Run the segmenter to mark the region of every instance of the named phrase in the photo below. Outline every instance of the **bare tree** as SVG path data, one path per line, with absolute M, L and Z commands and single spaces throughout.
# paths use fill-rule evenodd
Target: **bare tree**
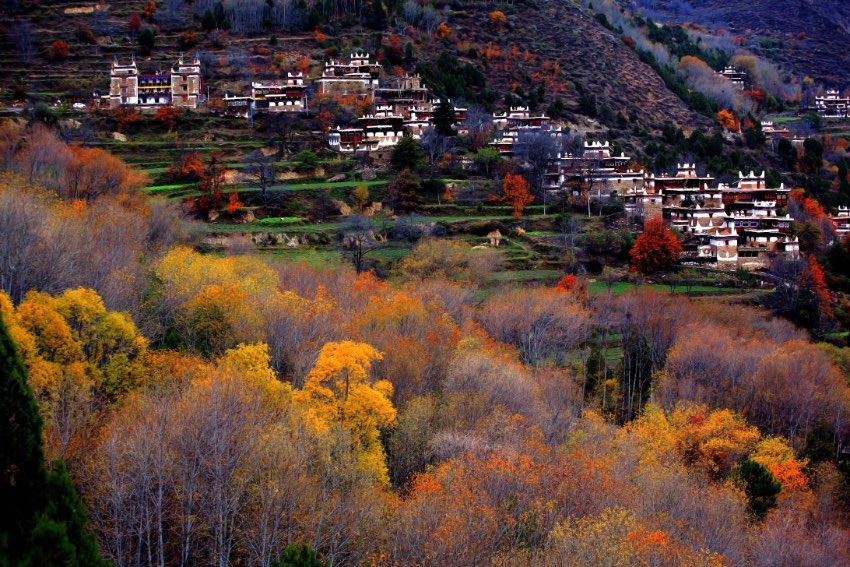
M 483 326 L 495 338 L 515 346 L 524 362 L 539 368 L 549 362 L 562 363 L 564 356 L 583 339 L 589 320 L 589 314 L 581 304 L 551 290 L 541 289 L 516 291 L 493 296 L 485 302 L 482 309 L 481 318 Z
M 37 54 L 37 43 L 38 37 L 37 32 L 33 24 L 26 20 L 20 20 L 13 23 L 10 27 L 10 35 L 20 62 L 26 64 L 31 64 L 34 60 Z
M 580 156 L 583 151 L 585 138 L 581 132 L 575 131 L 571 131 L 561 136 L 560 142 L 561 140 L 561 151 L 572 156 Z
M 223 3 L 224 10 L 233 31 L 240 34 L 252 34 L 262 31 L 266 4 L 265 0 L 225 0 Z
M 283 155 L 289 155 L 292 151 L 292 147 L 295 133 L 298 131 L 298 126 L 301 119 L 297 114 L 288 112 L 275 112 L 267 114 L 263 122 L 263 128 L 273 134 L 276 138 L 280 150 Z
M 90 27 L 97 36 L 108 36 L 116 32 L 118 25 L 111 17 L 109 11 L 105 9 L 98 9 L 92 14 Z
M 480 106 L 476 105 L 469 105 L 464 119 L 461 124 L 461 130 L 466 130 L 466 134 L 471 150 L 474 151 L 486 144 L 493 130 L 493 124 L 492 115 Z
M 592 217 L 591 206 L 593 197 L 592 192 L 594 188 L 602 186 L 604 182 L 601 177 L 602 161 L 597 157 L 589 157 L 582 160 L 581 171 L 581 188 L 587 208 L 587 216 Z
M 375 236 L 376 225 L 373 221 L 365 217 L 359 215 L 355 215 L 348 218 L 346 222 L 340 227 L 340 233 L 342 237 L 344 247 L 349 251 L 355 270 L 359 273 L 363 271 L 365 267 L 365 257 L 379 246 Z
M 557 143 L 548 131 L 540 130 L 530 130 L 521 132 L 515 146 L 515 154 L 524 164 L 531 174 L 532 185 L 543 202 L 543 215 L 547 212 L 547 191 L 545 185 L 545 176 L 552 161 L 557 155 Z
M 424 131 L 420 140 L 420 144 L 425 154 L 429 167 L 429 175 L 433 180 L 435 170 L 437 166 L 446 154 L 452 152 L 455 146 L 454 138 L 442 134 L 435 128 L 429 128 Z
M 242 173 L 253 180 L 261 190 L 262 197 L 265 198 L 268 187 L 274 182 L 275 174 L 273 165 L 275 160 L 275 155 L 267 155 L 260 149 L 256 149 L 247 155 L 244 160 L 245 166 Z
M 46 216 L 45 208 L 38 200 L 22 192 L 2 191 L 0 195 L 0 241 L 4 242 L 0 249 L 0 288 L 4 291 L 16 302 L 22 301 L 24 293 L 33 286 L 33 271 L 39 263 L 39 244 L 42 238 Z
M 576 247 L 576 240 L 582 230 L 582 222 L 570 216 L 565 215 L 558 220 L 558 229 L 563 238 L 563 244 L 565 247 L 574 248 Z
M 185 28 L 187 19 L 187 6 L 185 0 L 167 0 L 155 11 L 155 19 L 162 29 L 167 31 L 180 30 Z
M 269 11 L 269 17 L 274 26 L 288 30 L 292 30 L 303 24 L 304 16 L 302 9 L 295 3 L 290 0 L 274 0 L 271 4 Z
M 439 13 L 434 8 L 428 5 L 423 8 L 420 27 L 430 34 L 434 32 L 441 20 Z

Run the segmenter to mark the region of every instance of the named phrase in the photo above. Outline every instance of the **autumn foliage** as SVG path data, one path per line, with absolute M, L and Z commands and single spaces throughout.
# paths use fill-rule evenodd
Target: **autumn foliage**
M 493 10 L 488 15 L 488 20 L 490 24 L 497 28 L 500 28 L 507 24 L 508 19 L 504 12 L 497 10 Z
M 117 108 L 112 111 L 112 118 L 116 123 L 116 127 L 118 131 L 123 132 L 128 130 L 135 124 L 145 121 L 145 116 L 133 108 Z
M 516 219 L 521 218 L 522 213 L 526 206 L 534 201 L 534 197 L 531 193 L 529 184 L 524 177 L 518 174 L 507 173 L 503 181 L 502 194 L 499 198 L 500 201 L 512 207 L 512 216 Z
M 740 123 L 736 117 L 729 110 L 723 109 L 717 113 L 716 119 L 719 125 L 723 128 L 730 131 L 735 132 L 740 131 Z
M 141 29 L 143 22 L 141 16 L 138 14 L 133 14 L 130 18 L 128 22 L 128 31 L 134 35 L 139 33 Z
M 184 111 L 180 108 L 168 105 L 160 108 L 157 111 L 154 115 L 153 120 L 163 126 L 169 131 L 173 129 L 183 112 Z
M 435 276 L 392 286 L 373 275 L 288 264 L 273 267 L 251 256 L 216 257 L 177 247 L 153 264 L 166 320 L 183 351 L 150 350 L 127 315 L 108 310 L 92 290 L 75 290 L 56 296 L 35 292 L 16 307 L 0 294 L 0 310 L 22 352 L 45 415 L 51 418 L 48 437 L 52 453 L 67 456 L 79 476 L 101 546 L 116 557 L 150 553 L 166 564 L 183 553 L 206 553 L 225 558 L 242 553 L 259 563 L 279 554 L 287 540 L 313 539 L 320 554 L 341 563 L 379 558 L 378 564 L 485 564 L 498 557 L 507 564 L 595 565 L 614 557 L 635 564 L 725 565 L 767 548 L 777 534 L 792 538 L 821 564 L 842 564 L 847 548 L 822 541 L 843 541 L 841 532 L 815 505 L 824 476 L 813 482 L 810 464 L 784 434 L 795 430 L 788 419 L 810 424 L 824 421 L 825 403 L 791 386 L 803 382 L 836 404 L 848 388 L 821 352 L 782 326 L 756 321 L 751 311 L 728 314 L 692 303 L 681 305 L 654 294 L 606 301 L 606 324 L 592 319 L 593 302 L 574 296 L 579 281 L 567 276 L 558 288 L 497 292 L 481 305 L 467 289 Z M 569 367 L 581 358 L 593 328 L 610 323 L 628 344 L 633 324 L 647 343 L 635 348 L 659 364 L 657 399 L 623 426 L 596 412 L 597 395 L 621 396 L 619 384 Z M 751 518 L 739 466 L 755 461 L 782 489 L 763 521 Z M 800 513 L 819 529 L 811 533 L 778 521 Z M 241 533 L 233 550 L 219 547 L 213 534 Z M 163 489 L 161 497 L 148 489 L 153 478 Z M 737 334 L 718 330 L 736 324 Z M 116 499 L 136 504 L 115 508 Z M 131 536 L 135 524 L 146 537 Z M 138 522 L 151 509 L 151 523 Z
M 50 46 L 48 52 L 48 58 L 52 61 L 63 61 L 69 56 L 70 52 L 68 44 L 63 40 L 55 40 Z
M 587 283 L 585 280 L 574 275 L 566 274 L 556 283 L 556 289 L 560 292 L 568 294 L 573 294 L 586 299 L 587 293 Z
M 195 152 L 182 152 L 179 156 L 176 162 L 169 168 L 168 172 L 169 176 L 176 181 L 195 182 L 200 180 L 204 174 L 204 164 L 199 155 Z
M 669 268 L 677 261 L 682 251 L 681 244 L 674 234 L 667 228 L 662 219 L 656 218 L 645 222 L 644 232 L 639 235 L 630 253 L 632 270 L 648 274 Z
M 807 332 L 759 307 L 714 295 L 706 300 L 652 289 L 588 294 L 584 278 L 565 274 L 556 285 L 502 286 L 492 272 L 515 251 L 474 245 L 463 238 L 421 238 L 391 270 L 357 271 L 339 263 L 237 253 L 247 237 L 222 253 L 182 230 L 182 214 L 238 213 L 239 196 L 226 182 L 224 157 L 183 152 L 169 173 L 174 182 L 197 183 L 188 208 L 140 194 L 140 174 L 104 150 L 65 144 L 44 127 L 9 124 L 0 129 L 4 157 L 0 195 L 0 316 L 25 364 L 42 421 L 46 457 L 64 462 L 87 507 L 90 528 L 106 558 L 119 565 L 275 565 L 291 544 L 305 545 L 333 565 L 771 565 L 849 565 L 844 449 L 850 442 L 850 351 L 840 345 L 814 342 Z M 682 250 L 675 236 L 659 219 L 648 222 L 632 253 L 633 268 L 650 273 L 670 266 Z M 789 275 L 787 292 L 827 317 L 834 297 L 816 257 L 808 257 Z M 503 192 L 518 218 L 531 198 L 525 179 L 509 174 Z M 821 212 L 794 197 L 793 205 L 815 218 Z M 368 191 L 355 192 L 356 205 L 368 203 Z
M 811 219 L 818 220 L 824 219 L 826 217 L 826 213 L 822 205 L 814 198 L 806 196 L 805 193 L 802 189 L 796 189 L 790 192 L 790 196 L 791 200 L 798 204 L 802 209 Z

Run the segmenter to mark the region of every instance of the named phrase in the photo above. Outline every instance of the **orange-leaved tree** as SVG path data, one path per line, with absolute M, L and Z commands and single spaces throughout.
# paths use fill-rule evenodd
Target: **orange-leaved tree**
M 192 151 L 180 154 L 180 155 L 173 165 L 169 168 L 167 173 L 172 180 L 184 182 L 196 182 L 203 178 L 205 171 L 204 165 L 202 160 L 198 153 Z
M 490 24 L 497 28 L 503 27 L 508 21 L 507 17 L 504 12 L 498 10 L 494 10 L 489 13 L 488 17 Z
M 807 303 L 810 307 L 811 316 L 813 325 L 818 328 L 828 319 L 833 316 L 831 298 L 824 271 L 814 255 L 809 255 L 804 268 L 797 280 L 797 284 L 808 297 Z
M 717 120 L 720 126 L 727 130 L 732 131 L 738 131 L 740 128 L 740 124 L 737 118 L 729 110 L 723 109 L 717 113 Z
M 668 268 L 677 261 L 682 251 L 682 246 L 674 233 L 666 227 L 661 218 L 652 218 L 645 223 L 644 232 L 637 239 L 630 253 L 632 270 L 647 274 Z
M 199 216 L 205 216 L 221 207 L 223 200 L 224 165 L 220 152 L 214 151 L 209 154 L 207 167 L 198 181 L 198 188 L 200 192 L 200 196 L 193 198 L 191 202 L 194 212 Z
M 385 453 L 380 441 L 380 430 L 392 426 L 396 419 L 396 411 L 391 402 L 393 386 L 386 380 L 372 380 L 369 375 L 372 363 L 382 359 L 382 354 L 369 344 L 344 341 L 326 343 L 321 350 L 315 364 L 306 377 L 303 388 L 293 393 L 293 398 L 302 410 L 309 426 L 320 437 L 328 436 L 335 428 L 341 428 L 350 434 L 352 444 L 356 449 L 359 471 L 381 485 L 388 483 L 388 472 Z
M 244 205 L 239 199 L 238 192 L 235 188 L 230 191 L 228 198 L 228 202 L 226 210 L 228 214 L 233 215 L 237 213 L 239 209 Z
M 499 200 L 511 206 L 513 210 L 512 214 L 515 219 L 519 219 L 522 215 L 525 206 L 533 202 L 534 198 L 530 191 L 529 183 L 521 175 L 509 173 L 505 176 L 503 184 L 503 193 Z

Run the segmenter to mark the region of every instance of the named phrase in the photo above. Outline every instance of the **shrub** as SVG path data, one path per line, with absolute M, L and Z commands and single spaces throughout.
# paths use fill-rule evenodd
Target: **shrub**
M 142 25 L 142 21 L 141 17 L 137 14 L 133 14 L 130 19 L 128 23 L 128 29 L 129 33 L 133 36 L 137 35 L 141 30 Z
M 48 51 L 48 58 L 52 61 L 64 61 L 70 53 L 68 44 L 63 40 L 56 40 L 51 45 Z
M 181 34 L 179 39 L 178 44 L 181 49 L 187 49 L 197 44 L 197 37 L 194 31 L 186 31 Z
M 94 44 L 95 42 L 95 36 L 92 30 L 87 26 L 83 25 L 79 25 L 76 30 L 76 36 L 79 41 L 83 43 Z
M 138 43 L 141 49 L 142 53 L 146 55 L 149 54 L 155 45 L 155 32 L 150 28 L 144 28 L 139 35 L 138 39 Z
M 494 10 L 489 13 L 488 18 L 490 24 L 497 28 L 501 28 L 507 23 L 508 19 L 504 12 L 498 10 Z

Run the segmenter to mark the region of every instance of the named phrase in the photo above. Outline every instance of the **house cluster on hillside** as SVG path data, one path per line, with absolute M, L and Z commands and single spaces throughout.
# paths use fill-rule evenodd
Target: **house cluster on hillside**
M 394 77 L 377 85 L 371 92 L 371 104 L 370 111 L 347 127 L 335 127 L 329 131 L 328 140 L 330 147 L 344 154 L 367 153 L 376 153 L 394 146 L 407 134 L 417 139 L 433 124 L 435 112 L 440 103 L 439 99 L 434 99 L 418 75 L 406 75 L 401 77 Z M 465 119 L 466 109 L 452 105 L 455 122 L 460 122 Z
M 667 224 L 685 235 L 683 259 L 729 270 L 767 268 L 774 257 L 782 255 L 789 259 L 799 259 L 799 241 L 791 235 L 792 219 L 787 210 L 790 189 L 781 184 L 777 187 L 768 187 L 764 171 L 759 176 L 752 172 L 739 174 L 737 183 L 715 184 L 712 177 L 698 174 L 694 164 L 678 164 L 677 173 L 673 176 L 647 176 L 644 186 L 625 192 L 626 212 L 638 218 L 646 219 L 660 216 Z
M 695 164 L 678 164 L 675 175 L 656 175 L 639 168 L 630 157 L 621 152 L 617 155 L 607 141 L 585 142 L 581 153 L 558 153 L 550 162 L 544 177 L 544 188 L 550 193 L 567 193 L 578 199 L 604 201 L 613 198 L 624 203 L 626 214 L 639 221 L 661 216 L 667 225 L 685 235 L 685 260 L 730 270 L 766 268 L 776 256 L 799 259 L 799 242 L 791 234 L 792 219 L 787 211 L 790 188 L 767 186 L 765 173 L 740 173 L 736 183 L 716 184 L 712 176 L 698 174 Z M 512 151 L 512 145 L 523 128 L 534 129 L 559 137 L 561 133 L 536 120 L 532 127 L 523 109 L 511 109 L 524 120 L 511 125 L 493 144 L 505 153 Z M 850 234 L 850 209 L 841 212 L 835 220 Z M 776 135 L 783 136 L 780 129 Z
M 630 157 L 621 152 L 617 156 L 608 141 L 585 142 L 581 154 L 561 153 L 551 160 L 544 180 L 546 190 L 552 193 L 570 193 L 576 198 L 604 201 L 612 197 L 623 202 L 627 215 L 639 221 L 659 216 L 669 226 L 685 235 L 683 259 L 726 270 L 767 268 L 776 256 L 799 259 L 799 242 L 790 234 L 793 220 L 787 212 L 790 189 L 781 184 L 777 187 L 768 187 L 765 174 L 739 173 L 737 183 L 717 184 L 712 176 L 698 174 L 695 164 L 679 164 L 674 175 L 656 175 L 639 168 Z M 850 234 L 850 208 L 834 219 Z
M 124 106 L 149 108 L 172 105 L 177 107 L 196 108 L 203 102 L 203 78 L 201 72 L 201 64 L 198 56 L 187 58 L 182 53 L 169 72 L 159 70 L 153 74 L 140 74 L 135 57 L 132 57 L 129 63 L 123 65 L 115 56 L 110 71 L 110 93 L 100 99 L 104 102 L 108 101 L 109 108 L 116 108 Z
M 302 112 L 307 110 L 307 86 L 304 80 L 303 73 L 287 73 L 284 79 L 269 81 L 252 81 L 249 92 L 242 95 L 231 95 L 227 92 L 223 99 L 226 113 L 230 115 L 248 118 L 254 111 L 277 112 Z
M 739 173 L 737 183 L 715 184 L 712 177 L 698 174 L 694 164 L 679 164 L 675 175 L 655 175 L 640 169 L 626 153 L 616 155 L 608 141 L 591 141 L 572 151 L 561 151 L 552 157 L 542 179 L 546 193 L 571 193 L 574 197 L 599 201 L 615 198 L 624 203 L 626 213 L 637 220 L 661 216 L 669 226 L 685 234 L 684 259 L 727 270 L 765 268 L 776 255 L 799 258 L 799 243 L 791 234 L 792 219 L 786 212 L 790 190 L 783 186 L 767 187 L 765 175 Z M 348 126 L 331 128 L 327 135 L 330 147 L 344 154 L 378 154 L 396 145 L 406 134 L 418 139 L 433 123 L 438 109 L 444 109 L 416 74 L 381 79 L 381 66 L 364 51 L 355 51 L 348 59 L 330 59 L 314 83 L 317 94 L 347 97 L 369 106 L 368 112 Z M 188 59 L 182 55 L 167 73 L 141 75 L 134 57 L 127 65 L 113 61 L 108 106 L 157 107 L 167 105 L 195 108 L 203 101 L 203 83 L 199 57 Z M 302 73 L 287 73 L 281 80 L 253 81 L 245 94 L 225 94 L 223 101 L 226 114 L 247 118 L 257 112 L 305 112 L 308 108 L 308 81 Z M 546 115 L 521 106 L 491 115 L 495 136 L 490 145 L 506 157 L 514 155 L 525 134 L 550 136 L 558 147 L 565 148 L 566 133 Z M 826 97 L 818 97 L 818 106 L 834 115 L 847 115 L 850 102 L 831 90 Z M 839 239 L 850 234 L 850 207 L 831 217 Z M 771 140 L 792 139 L 789 130 L 765 121 L 761 129 Z M 729 67 L 720 73 L 736 85 L 745 86 L 747 74 Z M 455 123 L 462 131 L 467 109 L 452 106 Z
M 308 110 L 307 90 L 311 83 L 301 72 L 288 72 L 283 79 L 252 81 L 250 89 L 241 94 L 233 94 L 226 92 L 223 98 L 225 113 L 232 116 L 249 118 L 255 112 L 304 112 Z M 378 86 L 382 66 L 363 51 L 355 50 L 347 60 L 330 60 L 324 66 L 321 76 L 312 81 L 318 94 L 352 94 L 364 100 L 371 100 L 373 92 Z
M 308 110 L 307 88 L 314 85 L 316 96 L 326 95 L 343 97 L 369 105 L 369 111 L 347 127 L 334 126 L 328 133 L 328 142 L 331 148 L 345 154 L 375 153 L 394 146 L 405 134 L 417 138 L 432 124 L 435 108 L 441 102 L 433 98 L 417 74 L 381 79 L 382 66 L 363 50 L 356 50 L 346 59 L 332 59 L 325 63 L 321 75 L 311 82 L 300 73 L 290 73 L 282 80 L 252 82 L 250 91 L 243 94 L 226 93 L 223 99 L 226 114 L 241 117 L 248 117 L 257 112 L 303 112 Z M 463 121 L 466 111 L 462 108 L 455 108 L 456 121 Z
M 492 120 L 496 135 L 489 145 L 497 150 L 505 157 L 513 156 L 522 135 L 527 132 L 546 132 L 558 141 L 562 134 L 562 128 L 552 124 L 551 119 L 544 113 L 535 114 L 526 106 L 512 107 L 507 111 L 493 113 Z
M 552 191 L 571 190 L 575 196 L 582 191 L 589 191 L 592 198 L 603 199 L 614 192 L 622 194 L 642 186 L 647 178 L 644 170 L 635 168 L 631 157 L 624 154 L 614 155 L 609 142 L 585 142 L 582 154 L 559 153 L 551 161 L 545 176 L 545 183 L 548 190 Z
M 820 116 L 828 118 L 846 118 L 850 117 L 850 97 L 842 96 L 838 90 L 831 89 L 826 91 L 824 95 L 815 97 L 815 109 Z

